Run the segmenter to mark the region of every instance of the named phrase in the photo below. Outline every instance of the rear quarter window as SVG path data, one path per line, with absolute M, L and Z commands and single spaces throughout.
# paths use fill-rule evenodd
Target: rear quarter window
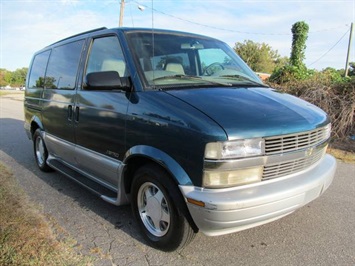
M 77 73 L 81 55 L 84 40 L 77 41 L 53 48 L 50 58 L 47 70 L 45 81 L 45 87 L 51 89 L 74 89 L 76 81 Z
M 50 54 L 50 50 L 43 52 L 36 55 L 35 56 L 33 60 L 31 68 L 29 77 L 28 88 L 44 88 L 44 84 L 45 72 L 48 61 L 48 59 Z

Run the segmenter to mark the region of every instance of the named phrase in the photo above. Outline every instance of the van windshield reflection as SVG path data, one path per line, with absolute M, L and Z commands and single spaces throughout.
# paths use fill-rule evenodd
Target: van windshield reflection
M 137 68 L 144 80 L 146 88 L 158 88 L 160 89 L 176 87 L 180 88 L 202 86 L 216 86 L 251 85 L 265 86 L 258 77 L 241 59 L 229 46 L 222 42 L 211 38 L 187 34 L 176 34 L 165 32 L 155 32 L 154 34 L 145 32 L 132 32 L 127 34 L 128 41 L 136 62 L 138 64 Z

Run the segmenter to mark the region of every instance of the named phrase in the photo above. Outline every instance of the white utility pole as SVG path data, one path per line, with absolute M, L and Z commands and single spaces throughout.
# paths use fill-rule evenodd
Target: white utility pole
M 345 77 L 349 76 L 348 75 L 349 68 L 349 64 L 350 50 L 352 41 L 353 29 L 353 23 L 351 23 L 350 31 L 349 40 L 347 55 L 346 61 L 345 72 Z
M 119 27 L 122 27 L 123 23 L 124 7 L 124 0 L 121 0 L 120 9 L 119 25 Z

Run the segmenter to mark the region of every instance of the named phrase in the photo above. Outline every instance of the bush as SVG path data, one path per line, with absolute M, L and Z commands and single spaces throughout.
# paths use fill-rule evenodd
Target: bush
M 333 138 L 343 140 L 349 137 L 349 135 L 355 135 L 355 79 L 345 78 L 340 77 L 334 73 L 334 70 L 327 70 L 313 74 L 310 78 L 303 80 L 295 80 L 282 84 L 282 85 L 270 83 L 269 85 L 281 91 L 292 94 L 314 104 L 324 110 L 330 117 L 332 124 L 332 134 Z
M 322 71 L 317 73 L 317 75 L 321 77 L 322 80 L 327 80 L 331 83 L 345 83 L 351 81 L 351 78 L 349 77 L 344 77 L 345 71 L 343 70 L 337 70 L 333 68 L 328 67 Z
M 304 80 L 311 77 L 314 73 L 314 71 L 313 70 L 309 70 L 304 66 L 298 67 L 290 65 L 286 65 L 286 66 L 276 69 L 269 78 L 270 82 L 281 84 L 292 82 L 300 80 Z

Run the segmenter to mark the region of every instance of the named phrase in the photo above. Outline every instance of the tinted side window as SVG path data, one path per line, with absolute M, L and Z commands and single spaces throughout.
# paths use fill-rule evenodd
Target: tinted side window
M 38 54 L 34 57 L 29 78 L 28 87 L 31 88 L 44 88 L 44 82 L 45 72 L 48 60 L 50 54 L 50 50 Z
M 54 48 L 51 55 L 48 66 L 46 76 L 46 88 L 57 89 L 74 89 L 75 87 L 76 78 L 84 40 L 80 40 Z
M 86 74 L 93 72 L 110 71 L 117 71 L 121 77 L 128 76 L 126 65 L 121 47 L 117 37 L 113 36 L 108 37 L 103 37 L 94 39 L 92 44 L 88 61 L 87 66 Z

